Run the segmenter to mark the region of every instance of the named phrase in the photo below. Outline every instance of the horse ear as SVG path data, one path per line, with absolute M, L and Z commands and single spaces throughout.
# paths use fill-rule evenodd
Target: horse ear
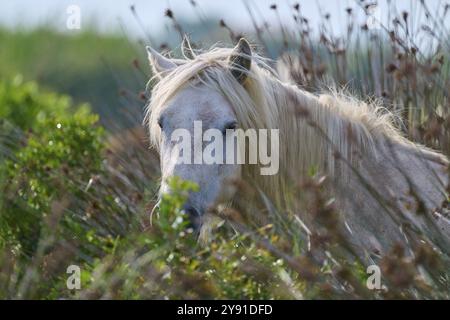
M 191 60 L 195 58 L 195 54 L 191 46 L 189 39 L 187 35 L 183 35 L 183 40 L 181 45 L 181 49 L 183 54 L 185 58 Z
M 246 79 L 250 70 L 251 64 L 251 58 L 252 54 L 250 45 L 245 38 L 241 38 L 236 46 L 233 51 L 229 59 L 229 63 L 231 71 L 236 80 L 242 84 Z
M 148 58 L 151 66 L 152 66 L 153 72 L 162 76 L 166 73 L 173 69 L 178 65 L 170 59 L 167 58 L 162 55 L 152 48 L 148 46 L 146 48 L 148 54 Z

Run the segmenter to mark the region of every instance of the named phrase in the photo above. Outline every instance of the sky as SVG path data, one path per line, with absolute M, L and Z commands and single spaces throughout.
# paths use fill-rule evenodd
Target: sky
M 345 8 L 350 6 L 356 8 L 354 12 L 362 24 L 363 19 L 362 9 L 357 7 L 360 0 L 229 0 L 222 1 L 216 0 L 195 0 L 198 10 L 194 10 L 190 0 L 116 0 L 112 1 L 102 0 L 0 0 L 0 25 L 11 27 L 21 26 L 30 27 L 50 22 L 58 29 L 65 31 L 68 14 L 66 11 L 69 6 L 75 5 L 80 8 L 82 26 L 88 21 L 95 21 L 96 25 L 100 31 L 107 32 L 121 30 L 120 24 L 127 33 L 137 36 L 142 36 L 144 30 L 150 34 L 158 34 L 166 31 L 169 21 L 164 15 L 166 8 L 171 8 L 175 17 L 194 20 L 201 16 L 218 20 L 222 17 L 233 29 L 244 30 L 250 27 L 250 19 L 244 3 L 252 7 L 258 15 L 268 21 L 276 23 L 278 19 L 274 11 L 269 9 L 270 5 L 276 3 L 281 20 L 287 24 L 293 23 L 292 14 L 292 6 L 296 3 L 300 3 L 303 15 L 309 19 L 312 25 L 317 25 L 323 15 L 327 13 L 331 14 L 331 26 L 337 32 L 342 30 L 346 20 Z M 409 9 L 415 6 L 419 6 L 419 0 L 395 0 L 399 10 Z M 381 20 L 388 18 L 386 0 L 380 0 L 376 13 Z M 439 0 L 426 0 L 427 5 L 433 10 L 449 1 Z M 130 9 L 130 5 L 134 5 L 140 18 L 140 22 L 136 20 Z
M 0 23 L 9 26 L 23 25 L 31 26 L 52 21 L 57 27 L 64 28 L 67 15 L 66 10 L 70 5 L 78 5 L 81 10 L 82 18 L 93 17 L 98 21 L 98 27 L 104 31 L 117 29 L 119 18 L 123 21 L 128 31 L 135 33 L 141 32 L 140 28 L 129 7 L 134 5 L 146 29 L 157 32 L 163 28 L 168 19 L 164 17 L 164 13 L 167 8 L 171 8 L 175 16 L 181 18 L 196 19 L 199 15 L 188 0 L 118 0 L 114 1 L 98 0 L 94 1 L 86 0 L 1 0 Z M 249 17 L 245 8 L 244 1 L 257 8 L 269 18 L 276 18 L 269 8 L 272 3 L 277 3 L 282 16 L 284 16 L 291 10 L 289 4 L 293 5 L 294 1 L 284 0 L 280 1 L 258 0 L 227 0 L 223 1 L 213 0 L 195 0 L 201 14 L 206 17 L 221 17 L 232 26 L 244 26 L 249 23 Z M 319 18 L 316 1 L 308 0 L 301 3 L 306 16 Z M 340 5 L 353 1 L 342 0 L 332 1 L 317 1 L 321 5 L 336 12 Z

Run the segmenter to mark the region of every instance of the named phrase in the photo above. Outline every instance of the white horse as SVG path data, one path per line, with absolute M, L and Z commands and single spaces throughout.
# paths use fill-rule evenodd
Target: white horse
M 281 81 L 261 57 L 253 53 L 246 39 L 241 39 L 235 48 L 215 48 L 197 55 L 185 44 L 186 59 L 169 59 L 147 46 L 149 57 L 157 82 L 153 89 L 146 117 L 152 144 L 160 153 L 162 177 L 161 193 L 169 192 L 166 179 L 172 175 L 196 182 L 200 188 L 199 192 L 191 193 L 185 207 L 196 225 L 201 225 L 204 214 L 209 207 L 232 200 L 235 190 L 227 181 L 236 178 L 250 181 L 276 203 L 282 202 L 291 182 L 299 180 L 313 166 L 331 178 L 332 190 L 346 226 L 346 231 L 354 244 L 366 252 L 386 252 L 395 242 L 408 243 L 408 228 L 414 228 L 444 250 L 450 250 L 450 222 L 439 210 L 448 199 L 448 161 L 445 156 L 407 140 L 393 125 L 392 116 L 374 103 L 368 104 L 340 94 L 333 93 L 317 96 Z M 279 129 L 280 143 L 279 150 L 280 172 L 275 175 L 261 175 L 259 165 L 235 164 L 181 164 L 173 157 L 177 144 L 169 139 L 175 129 L 182 128 L 192 132 L 194 120 L 202 120 L 203 127 L 223 130 L 236 128 Z M 203 140 L 192 142 L 202 144 Z

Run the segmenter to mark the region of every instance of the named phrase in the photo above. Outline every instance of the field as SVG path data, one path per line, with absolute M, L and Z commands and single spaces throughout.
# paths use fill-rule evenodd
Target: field
M 186 229 L 188 222 L 181 208 L 189 190 L 196 190 L 195 184 L 174 178 L 171 182 L 174 193 L 163 198 L 158 213 L 151 219 L 160 181 L 159 155 L 148 147 L 148 139 L 142 124 L 145 105 L 152 92 L 145 86 L 151 75 L 142 40 L 118 34 L 99 34 L 93 27 L 74 35 L 56 32 L 49 25 L 30 30 L 0 28 L 0 253 L 0 298 L 5 299 L 371 299 L 450 299 L 450 250 L 428 241 L 418 232 L 408 248 L 394 244 L 390 253 L 373 258 L 381 269 L 384 288 L 369 289 L 366 265 L 353 251 L 338 227 L 339 215 L 324 189 L 327 179 L 312 168 L 308 179 L 295 181 L 289 194 L 290 204 L 280 208 L 268 198 L 250 207 L 258 193 L 250 181 L 239 181 L 238 210 L 230 209 L 214 222 L 215 227 L 204 244 Z M 375 28 L 355 21 L 355 10 L 368 12 L 369 5 L 362 1 L 343 9 L 345 33 L 337 35 L 330 27 L 328 14 L 324 14 L 320 25 L 311 25 L 298 4 L 291 7 L 295 28 L 287 29 L 280 18 L 274 27 L 261 23 L 244 33 L 261 54 L 285 62 L 285 75 L 310 92 L 318 93 L 330 87 L 341 88 L 364 101 L 376 100 L 397 117 L 399 126 L 406 137 L 450 156 L 450 31 L 445 23 L 450 7 L 444 5 L 432 11 L 425 2 L 419 1 L 415 12 L 396 12 L 386 25 L 382 24 Z M 163 49 L 206 24 L 212 28 L 217 39 L 204 39 L 196 32 L 193 40 L 194 48 L 206 48 L 217 40 L 231 46 L 243 33 L 232 29 L 222 20 L 187 24 L 167 10 L 166 18 L 172 25 L 177 40 L 158 39 Z M 79 267 L 81 277 L 80 288 L 69 289 L 67 268 L 71 265 Z M 299 217 L 305 213 L 314 218 L 306 227 Z M 179 47 L 173 46 L 173 55 L 180 57 Z M 277 16 L 277 4 L 267 9 Z M 423 21 L 414 20 L 420 13 L 425 17 Z

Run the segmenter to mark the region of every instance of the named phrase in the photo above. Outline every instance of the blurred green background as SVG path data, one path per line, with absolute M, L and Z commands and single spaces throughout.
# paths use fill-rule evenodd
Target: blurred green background
M 145 64 L 141 72 L 133 67 L 133 60 L 137 58 L 139 53 L 135 45 L 128 42 L 126 38 L 115 35 L 99 35 L 93 30 L 89 30 L 73 35 L 64 34 L 47 27 L 40 27 L 32 30 L 12 30 L 4 28 L 0 29 L 0 73 L 3 78 L 11 78 L 20 73 L 27 80 L 35 80 L 44 88 L 68 94 L 77 102 L 89 102 L 101 116 L 104 123 L 110 123 L 110 118 L 125 124 L 123 108 L 138 107 L 133 103 L 124 103 L 125 93 L 136 102 L 139 90 L 144 88 L 149 69 Z M 126 90 L 132 90 L 131 94 Z

